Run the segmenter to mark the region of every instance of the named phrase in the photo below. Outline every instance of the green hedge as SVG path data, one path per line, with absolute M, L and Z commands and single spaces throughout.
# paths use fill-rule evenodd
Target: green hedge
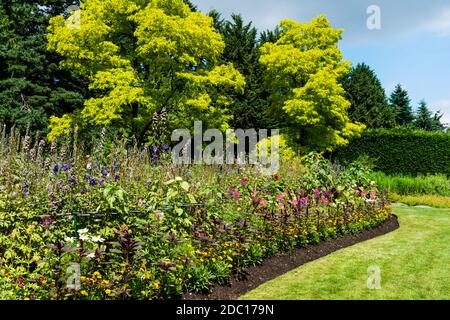
M 438 132 L 430 132 L 406 129 L 377 129 L 375 130 L 368 130 L 359 138 L 351 140 L 348 146 L 340 148 L 334 152 L 332 156 L 336 161 L 341 162 L 353 161 L 364 155 L 368 156 L 375 163 L 375 169 L 383 172 L 387 174 L 404 174 L 408 175 L 429 174 L 434 174 L 438 173 L 450 175 L 450 133 Z

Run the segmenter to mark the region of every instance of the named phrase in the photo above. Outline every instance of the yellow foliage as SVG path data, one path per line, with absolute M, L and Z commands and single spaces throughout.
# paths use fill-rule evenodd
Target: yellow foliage
M 258 142 L 256 149 L 256 155 L 259 155 L 261 151 L 263 154 L 267 154 L 267 156 L 273 156 L 277 157 L 281 159 L 290 160 L 296 158 L 298 155 L 291 146 L 292 145 L 289 141 L 288 137 L 282 134 L 270 137 L 269 137 Z M 276 151 L 272 149 L 273 144 L 278 147 Z
M 74 122 L 73 116 L 70 114 L 66 114 L 61 117 L 61 118 L 53 116 L 50 118 L 50 122 L 49 129 L 50 127 L 50 132 L 48 136 L 49 141 L 53 141 L 56 137 L 63 135 L 68 134 L 71 127 L 72 129 Z
M 290 125 L 289 131 L 293 139 L 301 143 L 303 147 L 320 151 L 331 150 L 337 146 L 348 143 L 348 137 L 360 134 L 364 127 L 363 125 L 351 123 L 347 112 L 350 104 L 345 98 L 345 91 L 337 80 L 348 72 L 350 63 L 343 60 L 343 56 L 337 44 L 341 37 L 343 30 L 333 28 L 324 16 L 319 16 L 308 23 L 300 23 L 290 20 L 284 20 L 280 23 L 282 30 L 279 40 L 275 43 L 267 43 L 262 46 L 260 62 L 266 67 L 266 78 L 270 85 L 272 93 L 271 97 L 274 107 L 282 117 L 287 117 L 287 121 Z
M 75 71 L 87 79 L 94 96 L 87 101 L 79 117 L 66 116 L 60 119 L 52 117 L 50 137 L 54 137 L 64 133 L 68 127 L 76 122 L 104 125 L 115 125 L 138 130 L 145 130 L 151 121 L 152 113 L 165 107 L 168 111 L 169 128 L 192 126 L 192 116 L 196 116 L 194 120 L 201 120 L 214 123 L 215 127 L 226 128 L 229 118 L 226 108 L 231 102 L 229 91 L 243 91 L 246 79 L 230 64 L 218 66 L 217 61 L 225 47 L 222 37 L 215 30 L 212 18 L 199 12 L 192 12 L 182 0 L 84 0 L 81 5 L 81 10 L 75 13 L 79 19 L 79 25 L 74 25 L 74 15 L 66 20 L 61 16 L 51 18 L 48 39 L 48 49 L 62 56 L 61 67 Z

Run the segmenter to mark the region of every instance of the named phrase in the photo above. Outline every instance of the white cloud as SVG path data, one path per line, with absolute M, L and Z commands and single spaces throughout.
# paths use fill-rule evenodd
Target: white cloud
M 442 36 L 450 36 L 450 8 L 445 8 L 441 10 L 433 17 L 433 19 L 429 21 L 427 26 L 426 27 L 427 30 L 437 34 L 437 35 Z

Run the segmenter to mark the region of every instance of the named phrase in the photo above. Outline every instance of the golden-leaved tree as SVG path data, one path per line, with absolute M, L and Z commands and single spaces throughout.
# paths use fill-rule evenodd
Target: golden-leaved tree
M 338 46 L 338 42 L 341 38 L 342 30 L 332 28 L 325 16 L 319 16 L 308 23 L 300 23 L 289 20 L 281 21 L 280 26 L 282 31 L 278 40 L 274 43 L 269 42 L 264 44 L 261 49 L 260 63 L 265 67 L 265 75 L 269 89 L 273 115 L 278 117 L 284 128 L 288 139 L 301 146 L 303 150 L 316 150 L 320 151 L 331 150 L 337 146 L 348 143 L 348 138 L 360 134 L 364 126 L 350 121 L 347 111 L 351 104 L 344 97 L 345 93 L 339 81 L 349 70 L 350 63 L 343 60 L 343 56 Z
M 142 140 L 149 131 L 154 113 L 166 109 L 169 129 L 192 127 L 194 120 L 203 120 L 207 127 L 226 129 L 229 118 L 227 108 L 232 102 L 229 98 L 234 91 L 242 91 L 245 85 L 245 78 L 230 64 L 219 64 L 218 60 L 225 46 L 221 36 L 214 30 L 213 19 L 199 12 L 194 12 L 181 0 L 86 0 L 82 2 L 80 10 L 75 11 L 66 19 L 62 16 L 53 17 L 50 22 L 48 40 L 48 49 L 57 53 L 62 57 L 61 67 L 76 71 L 79 75 L 88 79 L 92 97 L 86 100 L 84 108 L 72 114 L 67 114 L 62 117 L 52 117 L 49 138 L 53 138 L 64 133 L 75 124 L 82 126 L 90 123 L 103 126 L 114 126 L 125 132 L 132 133 Z

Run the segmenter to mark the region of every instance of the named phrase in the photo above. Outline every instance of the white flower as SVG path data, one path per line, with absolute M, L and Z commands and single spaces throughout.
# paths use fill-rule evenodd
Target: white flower
M 94 236 L 92 236 L 91 239 L 92 242 L 96 243 L 98 242 L 102 243 L 106 240 L 100 237 Z
M 88 170 L 91 170 L 92 166 L 89 162 L 86 166 L 87 171 Z
M 156 212 L 155 210 L 155 215 L 158 220 L 160 220 L 164 219 L 164 213 L 162 211 L 158 210 Z
M 93 252 L 89 254 L 88 253 L 87 258 L 93 259 L 94 257 L 95 259 L 95 252 Z
M 83 241 L 88 241 L 92 238 L 88 235 L 86 234 L 80 234 L 80 235 L 79 239 Z
M 79 233 L 77 234 L 84 235 L 82 234 L 87 234 L 89 231 L 86 227 L 85 229 L 81 229 L 77 231 Z
M 74 243 L 75 242 L 75 238 L 73 237 L 66 237 L 64 240 L 69 243 Z

